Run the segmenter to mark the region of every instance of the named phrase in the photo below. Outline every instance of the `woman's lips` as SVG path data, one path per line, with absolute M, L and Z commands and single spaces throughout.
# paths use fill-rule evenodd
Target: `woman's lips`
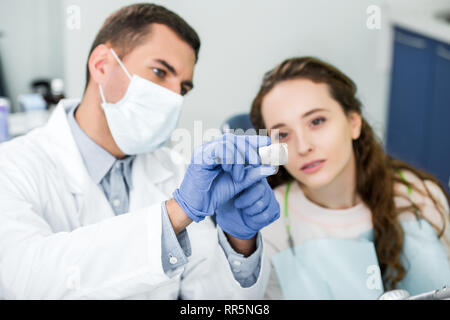
M 316 161 L 312 161 L 304 165 L 300 168 L 301 171 L 307 173 L 313 173 L 317 171 L 323 167 L 325 160 L 314 160 Z

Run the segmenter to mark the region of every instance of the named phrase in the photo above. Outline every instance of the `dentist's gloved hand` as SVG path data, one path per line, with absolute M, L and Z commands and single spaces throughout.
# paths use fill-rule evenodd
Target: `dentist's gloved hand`
M 249 239 L 256 235 L 259 230 L 277 220 L 280 216 L 280 208 L 273 191 L 265 178 L 245 190 L 240 194 L 234 198 L 228 201 L 216 211 L 216 221 L 223 231 L 234 237 L 241 239 Z
M 174 198 L 189 218 L 196 222 L 203 220 L 207 216 L 212 216 L 219 207 L 245 189 L 275 172 L 276 168 L 265 165 L 261 165 L 257 149 L 271 144 L 270 136 L 250 136 L 226 134 L 218 138 L 196 148 L 181 185 L 173 194 Z

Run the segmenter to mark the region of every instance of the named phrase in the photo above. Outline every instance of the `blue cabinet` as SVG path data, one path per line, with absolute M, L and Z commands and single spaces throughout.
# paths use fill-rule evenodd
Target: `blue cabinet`
M 441 180 L 443 184 L 449 187 L 450 167 L 450 45 L 446 45 L 438 43 L 435 48 L 435 65 L 433 82 L 434 86 L 432 93 L 432 106 L 430 118 L 429 133 L 427 148 L 428 157 L 427 162 L 427 169 Z
M 392 74 L 386 144 L 386 151 L 393 157 L 407 162 L 414 166 L 432 173 L 449 191 L 450 165 L 450 46 L 418 34 L 399 28 L 394 29 L 394 45 Z

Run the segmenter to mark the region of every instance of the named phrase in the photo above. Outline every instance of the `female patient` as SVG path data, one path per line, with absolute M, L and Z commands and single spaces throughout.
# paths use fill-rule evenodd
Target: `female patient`
M 266 74 L 259 92 L 253 102 L 250 118 L 256 129 L 267 129 L 272 139 L 287 144 L 289 151 L 289 163 L 280 169 L 277 175 L 268 178 L 281 206 L 282 217 L 262 231 L 273 271 L 265 297 L 274 299 L 377 299 L 383 292 L 397 288 L 405 289 L 412 295 L 434 290 L 450 284 L 449 251 L 449 219 L 448 196 L 434 177 L 403 162 L 393 159 L 386 155 L 368 123 L 362 118 L 360 101 L 356 97 L 356 87 L 352 80 L 334 67 L 315 58 L 305 57 L 287 60 Z

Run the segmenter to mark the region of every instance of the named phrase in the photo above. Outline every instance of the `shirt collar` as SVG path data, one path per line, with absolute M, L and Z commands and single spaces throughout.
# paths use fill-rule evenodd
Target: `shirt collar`
M 93 141 L 92 139 L 87 136 L 77 123 L 74 116 L 76 110 L 79 105 L 75 105 L 68 113 L 68 122 L 79 151 L 89 174 L 96 184 L 99 184 L 115 164 L 123 162 L 123 172 L 129 186 L 131 189 L 131 171 L 132 163 L 135 157 L 136 156 L 129 156 L 123 159 L 117 159 L 112 155 Z

